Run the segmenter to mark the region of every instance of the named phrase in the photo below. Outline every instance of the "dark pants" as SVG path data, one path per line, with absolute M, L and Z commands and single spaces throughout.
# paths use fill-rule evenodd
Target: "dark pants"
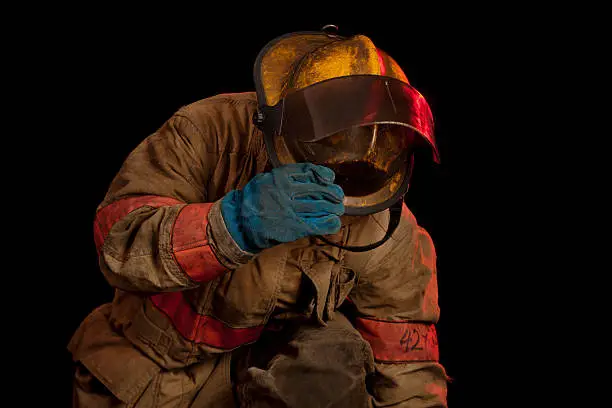
M 366 376 L 373 371 L 374 363 L 371 348 L 343 315 L 337 312 L 334 319 L 326 327 L 304 324 L 288 326 L 279 332 L 266 332 L 258 342 L 245 350 L 234 366 L 236 400 L 240 401 L 240 407 L 259 407 L 315 408 L 319 407 L 334 408 L 353 408 L 368 407 L 369 398 L 366 388 Z

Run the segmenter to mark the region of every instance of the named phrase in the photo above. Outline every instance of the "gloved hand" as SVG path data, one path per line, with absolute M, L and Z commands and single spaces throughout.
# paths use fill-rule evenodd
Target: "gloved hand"
M 270 172 L 257 174 L 242 190 L 232 190 L 221 201 L 221 212 L 227 228 L 235 242 L 245 251 L 255 253 L 283 242 L 291 242 L 306 236 L 331 234 L 339 231 L 341 224 L 339 217 L 344 213 L 344 194 L 341 188 L 334 183 L 335 173 L 329 168 L 309 163 L 298 163 L 275 168 Z

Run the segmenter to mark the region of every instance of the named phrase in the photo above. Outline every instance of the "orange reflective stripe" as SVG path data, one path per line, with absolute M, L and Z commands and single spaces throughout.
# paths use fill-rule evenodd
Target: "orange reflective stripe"
M 227 270 L 216 258 L 208 244 L 206 235 L 207 217 L 212 203 L 197 203 L 186 205 L 178 215 L 172 230 L 172 249 L 175 260 L 185 273 L 191 277 L 194 281 L 199 282 L 211 280 Z M 94 224 L 94 238 L 98 254 L 113 225 L 131 212 L 144 206 L 156 208 L 167 205 L 186 204 L 179 200 L 169 197 L 147 195 L 126 198 L 118 200 L 104 207 L 97 212 Z
M 105 239 L 113 225 L 118 221 L 134 210 L 144 206 L 158 207 L 166 205 L 172 205 L 181 204 L 182 202 L 174 198 L 151 195 L 131 197 L 118 200 L 104 207 L 97 212 L 94 223 L 94 238 L 96 247 L 99 253 Z
M 388 321 L 364 318 L 357 318 L 355 326 L 365 340 L 368 341 L 373 351 L 376 361 L 399 362 L 432 361 L 439 361 L 439 352 L 436 329 L 434 324 L 409 321 Z
M 199 314 L 193 310 L 193 308 L 185 299 L 182 292 L 169 292 L 151 296 L 150 298 L 154 305 L 162 312 L 166 314 L 180 334 L 187 339 L 196 343 L 202 343 L 217 348 L 226 350 L 233 349 L 244 344 L 255 342 L 259 337 L 264 327 L 264 325 L 246 328 L 234 328 L 211 316 Z
M 172 246 L 175 259 L 185 273 L 190 276 L 193 280 L 199 282 L 212 280 L 228 270 L 217 260 L 208 243 L 206 229 L 208 222 L 208 212 L 214 203 L 202 203 L 200 204 L 189 204 L 182 209 L 174 223 L 172 235 Z

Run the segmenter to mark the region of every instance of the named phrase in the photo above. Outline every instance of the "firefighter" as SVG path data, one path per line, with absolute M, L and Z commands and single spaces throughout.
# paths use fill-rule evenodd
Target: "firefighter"
M 439 317 L 435 249 L 431 238 L 404 203 L 416 149 L 429 149 L 438 162 L 431 110 L 422 95 L 412 87 L 400 66 L 365 35 L 343 36 L 324 30 L 292 33 L 274 39 L 261 50 L 254 65 L 255 92 L 216 95 L 182 107 L 131 152 L 113 180 L 95 215 L 94 236 L 102 273 L 115 290 L 114 300 L 95 309 L 80 325 L 68 346 L 75 363 L 74 407 L 446 407 L 446 373 L 440 362 L 435 327 Z

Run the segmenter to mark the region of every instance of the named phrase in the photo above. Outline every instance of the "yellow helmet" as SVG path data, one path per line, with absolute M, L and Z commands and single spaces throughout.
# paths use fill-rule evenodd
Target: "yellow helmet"
M 415 148 L 424 143 L 432 149 L 435 162 L 440 161 L 433 133 L 433 120 L 429 106 L 421 94 L 411 86 L 404 72 L 396 62 L 364 35 L 345 37 L 321 31 L 290 33 L 272 40 L 260 52 L 255 62 L 254 76 L 259 108 L 254 120 L 264 132 L 266 145 L 271 162 L 275 166 L 298 162 L 310 162 L 330 167 L 336 174 L 336 181 L 345 191 L 345 213 L 349 215 L 364 215 L 384 210 L 402 198 L 408 189 Z

